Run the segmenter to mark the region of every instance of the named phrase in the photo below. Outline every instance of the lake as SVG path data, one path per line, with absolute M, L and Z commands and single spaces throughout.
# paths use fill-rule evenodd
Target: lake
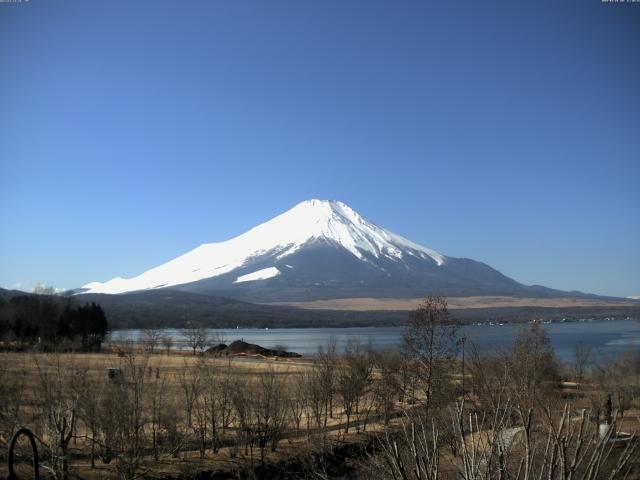
M 317 353 L 319 346 L 326 345 L 332 337 L 336 337 L 339 348 L 343 348 L 349 339 L 354 339 L 364 343 L 370 343 L 374 348 L 379 350 L 396 348 L 401 345 L 404 327 L 359 327 L 355 328 L 293 328 L 271 329 L 224 329 L 210 330 L 211 335 L 222 335 L 225 344 L 240 339 L 250 343 L 255 343 L 267 348 L 283 345 L 287 350 L 300 353 L 306 357 Z M 580 342 L 592 347 L 595 356 L 603 356 L 619 354 L 626 348 L 640 349 L 640 322 L 632 320 L 617 320 L 613 321 L 588 321 L 545 324 L 558 357 L 563 360 L 571 360 L 574 346 Z M 471 342 L 483 348 L 502 347 L 509 345 L 523 324 L 505 324 L 503 325 L 467 325 L 461 331 L 468 339 L 467 346 Z M 136 340 L 141 338 L 143 330 L 118 330 L 111 332 L 107 341 L 123 339 Z M 176 348 L 187 348 L 181 329 L 164 329 L 161 334 L 173 337 Z

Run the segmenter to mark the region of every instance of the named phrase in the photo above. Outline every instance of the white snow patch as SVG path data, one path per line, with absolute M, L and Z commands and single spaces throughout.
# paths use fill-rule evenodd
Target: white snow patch
M 260 280 L 268 279 L 280 275 L 281 272 L 275 267 L 269 267 L 238 277 L 233 283 L 239 283 Z

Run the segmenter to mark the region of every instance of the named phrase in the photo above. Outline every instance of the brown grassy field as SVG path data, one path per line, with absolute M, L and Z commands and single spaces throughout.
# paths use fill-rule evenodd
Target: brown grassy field
M 375 438 L 384 438 L 384 432 L 402 432 L 401 425 L 421 411 L 425 396 L 419 385 L 411 385 L 412 393 L 397 397 L 399 390 L 391 384 L 404 375 L 399 357 L 393 357 L 391 362 L 367 357 L 369 374 L 356 408 L 347 416 L 344 398 L 350 391 L 340 379 L 347 378 L 348 362 L 339 356 L 333 359 L 335 370 L 329 373 L 335 381 L 333 402 L 323 418 L 318 420 L 312 407 L 314 386 L 315 375 L 325 367 L 318 359 L 281 359 L 253 357 L 228 358 L 172 352 L 147 352 L 129 344 L 121 353 L 48 354 L 44 353 L 0 353 L 1 380 L 16 385 L 19 422 L 32 429 L 45 444 L 51 444 L 51 430 L 44 427 L 47 416 L 62 410 L 49 409 L 51 403 L 64 407 L 74 403 L 79 412 L 88 401 L 103 399 L 94 405 L 103 410 L 102 430 L 108 429 L 109 422 L 119 423 L 121 416 L 132 412 L 122 401 L 133 402 L 132 394 L 140 395 L 140 433 L 142 437 L 136 460 L 136 474 L 149 478 L 193 478 L 198 472 L 217 471 L 224 478 L 237 478 L 263 465 L 262 478 L 272 478 L 265 468 L 303 468 L 307 475 L 326 478 L 323 464 L 317 464 L 314 455 L 322 451 L 379 444 Z M 103 463 L 105 438 L 102 434 L 94 444 L 88 415 L 78 416 L 68 453 L 70 478 L 105 479 L 134 478 L 122 472 L 118 462 Z M 575 413 L 570 420 L 574 424 L 581 409 L 593 410 L 595 398 L 601 403 L 607 388 L 601 382 L 564 382 L 548 397 L 549 413 L 556 418 L 567 401 Z M 231 382 L 225 391 L 231 397 L 239 392 L 242 398 L 232 400 L 235 411 L 226 428 L 220 431 L 217 451 L 210 447 L 211 432 L 205 433 L 206 443 L 199 443 L 199 426 L 210 428 L 208 394 L 222 395 L 222 390 L 210 389 L 211 381 L 218 382 L 226 378 Z M 254 440 L 249 441 L 244 432 L 243 408 L 253 409 L 256 415 L 282 415 L 277 448 L 258 448 L 260 429 L 253 430 Z M 444 390 L 438 409 L 446 423 L 439 425 L 445 438 L 455 402 L 461 400 L 462 376 L 456 363 L 445 368 L 447 378 L 439 384 Z M 636 397 L 629 402 L 618 426 L 623 432 L 640 433 L 640 406 Z M 440 448 L 441 473 L 455 476 L 460 461 L 445 441 Z M 466 401 L 474 412 L 484 402 L 480 393 L 476 394 L 472 364 L 465 375 L 468 390 Z M 124 374 L 124 384 L 109 382 L 109 368 L 119 368 Z M 393 411 L 387 422 L 383 420 L 382 399 L 387 393 L 393 397 L 387 407 Z M 261 411 L 265 400 L 283 403 Z M 372 468 L 369 454 L 365 453 L 363 471 Z M 91 465 L 91 445 L 97 445 L 95 466 Z M 486 425 L 478 434 L 488 439 L 492 432 Z M 0 447 L 6 448 L 7 438 L 0 435 Z M 153 420 L 169 412 L 169 421 Z M 3 391 L 7 405 L 12 399 L 9 391 Z M 41 401 L 44 394 L 51 395 L 49 403 Z M 162 439 L 155 447 L 155 430 Z M 486 372 L 488 367 L 483 364 L 475 371 Z M 300 411 L 296 425 L 294 410 L 299 407 Z M 175 428 L 174 439 L 169 438 L 170 428 Z M 408 382 L 419 382 L 419 373 Z M 0 419 L 6 420 L 5 412 L 0 410 Z M 370 478 L 376 478 L 377 473 L 369 473 Z M 160 401 L 160 411 L 154 410 Z M 629 386 L 638 380 L 630 379 Z M 41 455 L 47 458 L 46 448 Z
M 469 297 L 447 297 L 449 309 L 520 307 L 550 307 L 554 308 L 569 307 L 595 307 L 618 306 L 639 306 L 638 301 L 630 300 L 612 300 L 569 298 L 532 298 L 497 296 L 473 296 Z M 346 298 L 344 299 L 336 299 L 318 300 L 303 302 L 279 302 L 270 304 L 277 305 L 286 305 L 309 309 L 359 311 L 414 310 L 422 298 Z
M 185 437 L 178 457 L 165 451 L 156 461 L 150 453 L 143 455 L 145 476 L 160 477 L 172 476 L 189 477 L 197 471 L 213 470 L 232 473 L 253 468 L 262 462 L 258 450 L 248 451 L 223 445 L 215 454 L 208 449 L 202 459 L 185 417 L 185 389 L 202 366 L 230 373 L 236 385 L 259 384 L 260 376 L 275 375 L 278 379 L 278 387 L 287 391 L 286 395 L 294 394 L 295 385 L 302 383 L 302 377 L 315 368 L 311 360 L 252 357 L 223 358 L 205 355 L 191 355 L 184 352 L 145 354 L 141 350 L 133 354 L 136 362 L 145 371 L 142 375 L 146 390 L 160 384 L 167 403 L 177 410 L 176 422 L 182 424 Z M 52 354 L 40 353 L 12 353 L 2 352 L 0 356 L 3 377 L 21 376 L 21 415 L 27 425 L 46 442 L 47 434 L 40 426 L 42 419 L 36 405 L 43 386 L 43 376 L 62 376 L 65 389 L 73 389 L 74 379 L 82 377 L 83 384 L 92 385 L 97 396 L 107 390 L 119 387 L 109 384 L 108 368 L 128 369 L 130 357 L 111 353 Z M 301 413 L 300 429 L 289 426 L 276 451 L 267 450 L 264 461 L 270 465 L 293 458 L 304 457 L 318 440 L 314 440 L 319 434 L 308 411 Z M 113 463 L 105 464 L 98 460 L 92 469 L 89 458 L 89 431 L 84 423 L 78 421 L 71 450 L 72 458 L 70 469 L 78 478 L 114 479 L 119 477 Z M 381 430 L 380 422 L 370 421 L 366 428 L 367 432 L 361 431 L 362 415 L 352 415 L 350 433 L 344 432 L 345 418 L 336 400 L 330 416 L 326 419 L 322 434 L 323 442 L 334 440 L 343 443 L 367 442 L 369 433 Z M 235 438 L 238 423 L 233 421 L 221 441 L 227 443 Z M 9 439 L 0 436 L 0 444 L 6 448 Z M 6 469 L 2 465 L 0 475 L 6 475 Z M 150 450 L 151 444 L 147 442 L 145 448 Z

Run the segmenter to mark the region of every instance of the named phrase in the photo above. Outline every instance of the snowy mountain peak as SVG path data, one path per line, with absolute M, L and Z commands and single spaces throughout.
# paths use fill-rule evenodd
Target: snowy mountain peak
M 264 263 L 265 259 L 276 262 L 318 242 L 340 247 L 364 262 L 372 263 L 381 258 L 398 262 L 409 256 L 433 262 L 441 267 L 447 258 L 432 250 L 414 243 L 368 221 L 347 205 L 339 201 L 312 199 L 301 202 L 286 212 L 228 241 L 201 245 L 188 253 L 130 279 L 115 278 L 105 283 L 94 282 L 84 286 L 85 292 L 98 293 L 117 293 L 174 286 L 220 276 L 260 261 Z M 273 264 L 253 274 L 249 273 L 236 278 L 236 282 L 264 280 L 277 276 L 280 272 Z

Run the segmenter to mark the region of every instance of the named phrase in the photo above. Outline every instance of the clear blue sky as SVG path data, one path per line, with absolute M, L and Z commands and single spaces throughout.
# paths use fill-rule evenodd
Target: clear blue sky
M 484 261 L 521 282 L 614 295 L 640 295 L 640 3 L 608 4 L 599 0 L 551 1 L 257 1 L 25 0 L 21 3 L 0 3 L 0 285 L 30 290 L 37 281 L 64 288 L 141 273 L 202 243 L 226 240 L 308 198 L 340 199 L 378 224 L 443 253 Z

